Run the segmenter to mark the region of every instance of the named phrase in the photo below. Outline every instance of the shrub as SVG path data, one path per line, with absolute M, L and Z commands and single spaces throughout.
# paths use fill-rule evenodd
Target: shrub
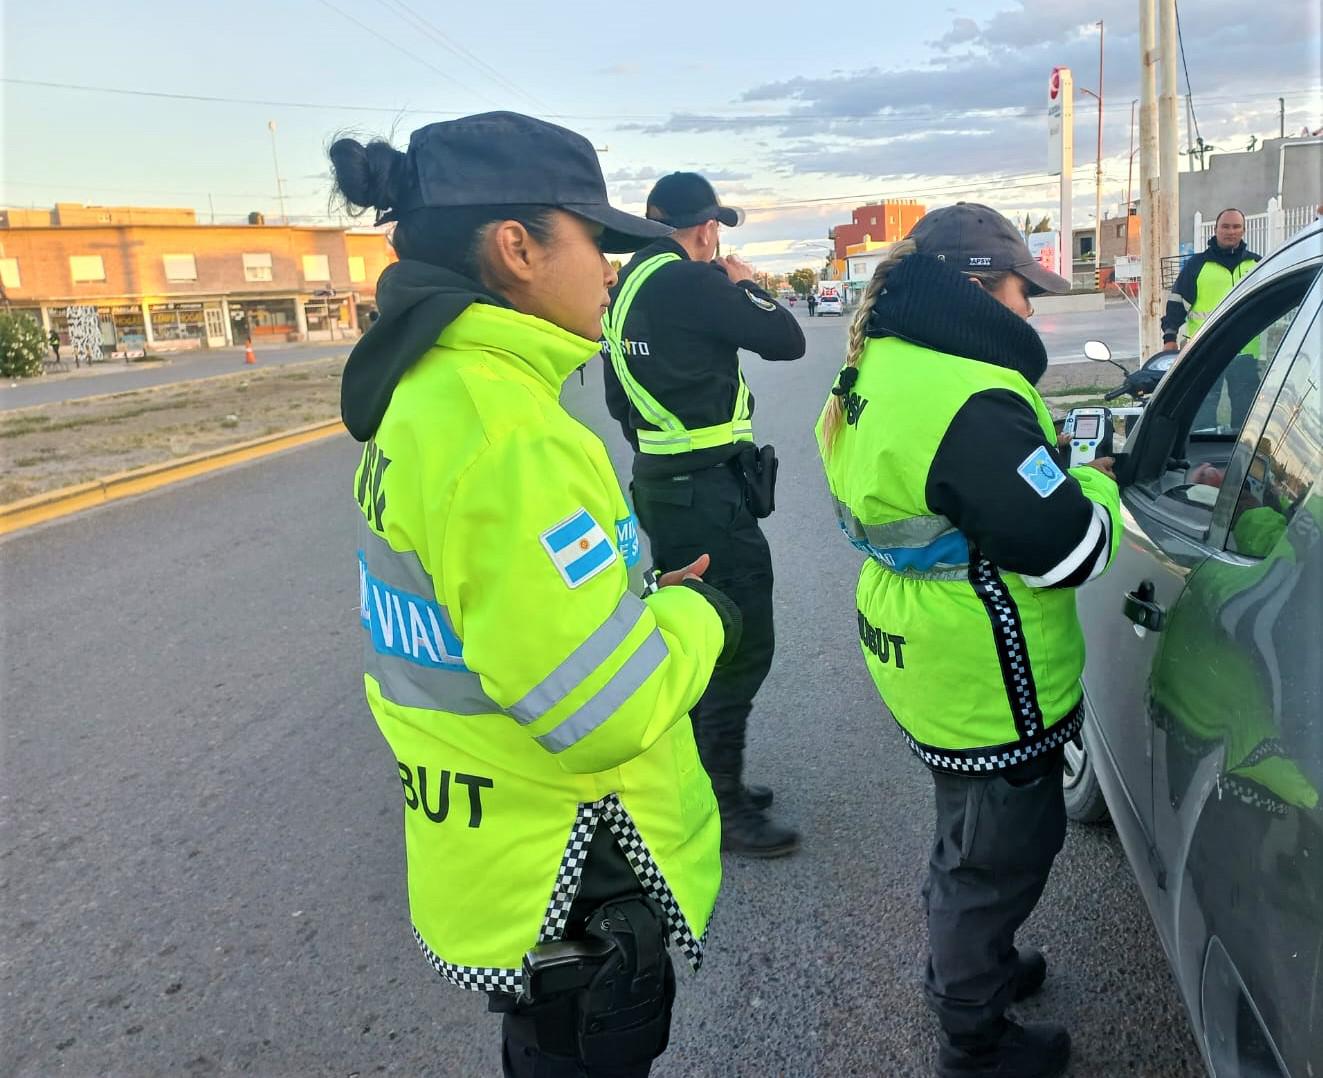
M 27 315 L 0 314 L 0 375 L 7 378 L 28 377 L 42 373 L 44 356 L 47 350 L 47 337 L 41 326 Z

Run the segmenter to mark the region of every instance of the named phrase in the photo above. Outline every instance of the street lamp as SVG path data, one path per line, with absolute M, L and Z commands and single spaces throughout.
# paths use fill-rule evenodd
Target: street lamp
M 277 193 L 281 211 L 282 224 L 288 225 L 288 217 L 286 213 L 285 201 L 276 148 L 276 124 L 275 120 L 269 120 L 267 125 L 270 132 Z

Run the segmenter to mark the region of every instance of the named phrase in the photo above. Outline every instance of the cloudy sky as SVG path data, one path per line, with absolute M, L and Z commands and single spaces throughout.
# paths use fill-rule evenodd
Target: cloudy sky
M 1104 210 L 1114 212 L 1125 197 L 1132 99 L 1139 93 L 1138 4 L 1133 0 L 972 0 L 948 5 L 763 3 L 751 6 L 673 2 L 665 8 L 603 0 L 553 5 L 529 0 L 457 5 L 415 0 L 235 0 L 187 4 L 125 0 L 113 6 L 46 0 L 3 6 L 3 164 L 0 203 L 45 206 L 57 201 L 195 206 L 204 220 L 234 220 L 255 208 L 279 216 L 272 133 L 290 218 L 331 223 L 324 148 L 336 131 L 391 135 L 402 145 L 410 129 L 434 120 L 499 107 L 534 113 L 582 131 L 597 144 L 613 195 L 626 208 L 639 209 L 654 178 L 677 168 L 705 171 L 726 201 L 752 209 L 747 224 L 727 238 L 739 252 L 772 270 L 818 262 L 828 227 L 877 196 L 915 197 L 932 207 L 965 198 L 989 202 L 1011 215 L 1050 212 L 1056 195 L 1047 170 L 1046 83 L 1054 64 L 1073 67 L 1077 87 L 1098 88 L 1098 19 L 1105 20 Z M 1282 96 L 1288 133 L 1323 125 L 1320 14 L 1315 0 L 1184 0 L 1180 15 L 1198 133 L 1221 153 L 1244 150 L 1252 137 L 1276 137 Z M 1077 101 L 1075 225 L 1092 222 L 1096 103 L 1080 92 Z M 1180 145 L 1188 145 L 1184 106 Z

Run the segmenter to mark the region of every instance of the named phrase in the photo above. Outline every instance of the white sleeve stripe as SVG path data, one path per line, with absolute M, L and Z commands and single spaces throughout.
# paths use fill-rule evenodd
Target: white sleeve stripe
M 1112 524 L 1110 514 L 1104 506 L 1095 503 L 1095 512 L 1101 515 L 1104 533 L 1101 548 L 1093 568 L 1085 581 L 1094 579 L 1101 575 L 1109 565 L 1112 545 Z
M 1098 549 L 1100 535 L 1106 535 L 1109 543 L 1101 549 L 1110 550 L 1110 521 L 1106 508 L 1093 502 L 1090 523 L 1083 539 L 1056 565 L 1040 576 L 1024 576 L 1023 580 L 1028 586 L 1037 588 L 1050 587 L 1076 572 L 1089 556 Z
M 1167 303 L 1175 302 L 1181 305 L 1184 310 L 1188 312 L 1190 310 L 1191 304 L 1173 288 L 1168 294 Z

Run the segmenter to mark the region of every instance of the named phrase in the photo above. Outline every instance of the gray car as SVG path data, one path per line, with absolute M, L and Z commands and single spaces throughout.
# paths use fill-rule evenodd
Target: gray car
M 1217 1076 L 1323 1077 L 1323 560 L 1323 314 L 1323 229 L 1316 225 L 1274 252 L 1235 288 L 1172 367 L 1127 438 L 1118 465 L 1125 528 L 1116 562 L 1104 577 L 1082 589 L 1077 600 L 1089 652 L 1085 674 L 1086 723 L 1081 741 L 1067 751 L 1067 809 L 1077 821 L 1111 817 L 1127 852 L 1188 1010 L 1209 1072 Z

